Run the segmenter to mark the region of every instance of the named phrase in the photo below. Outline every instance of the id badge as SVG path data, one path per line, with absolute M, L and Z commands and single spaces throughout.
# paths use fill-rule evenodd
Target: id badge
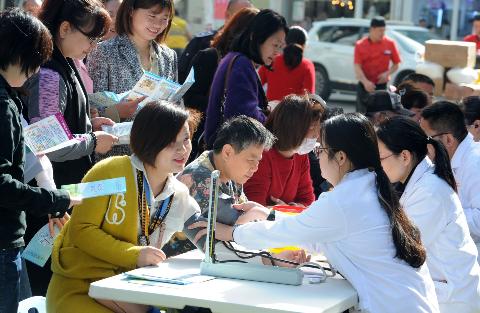
M 392 51 L 390 50 L 384 50 L 384 55 L 392 55 Z

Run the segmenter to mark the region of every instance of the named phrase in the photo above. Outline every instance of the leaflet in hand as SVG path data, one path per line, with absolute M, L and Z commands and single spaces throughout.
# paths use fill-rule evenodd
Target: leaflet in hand
M 23 258 L 41 267 L 43 267 L 49 258 L 52 252 L 53 244 L 55 239 L 59 233 L 58 227 L 54 224 L 54 232 L 55 234 L 53 238 L 51 237 L 49 229 L 48 224 L 46 224 L 36 233 L 27 246 L 23 252 L 22 255 Z
M 129 99 L 136 99 L 140 97 L 146 96 L 147 98 L 139 104 L 142 106 L 150 101 L 163 100 L 173 102 L 179 101 L 195 81 L 194 76 L 194 69 L 192 68 L 188 76 L 183 85 L 182 85 L 150 72 L 145 72 L 144 74 L 134 87 L 127 97 Z
M 69 192 L 71 197 L 79 198 L 83 199 L 115 194 L 122 193 L 126 193 L 126 181 L 125 177 L 120 177 L 118 178 L 103 180 L 93 182 L 74 184 L 64 185 L 60 188 Z
M 94 93 L 88 95 L 88 99 L 90 103 L 99 107 L 110 107 L 115 105 L 120 102 L 123 98 L 129 94 L 129 91 L 119 94 L 113 93 L 115 92 L 106 91 L 103 91 Z
M 79 142 L 79 139 L 74 138 L 69 129 L 61 113 L 56 114 L 45 118 L 24 128 L 24 135 L 25 143 L 32 152 L 36 154 L 44 154 L 61 149 Z
M 216 278 L 212 276 L 201 275 L 199 269 L 191 270 L 174 271 L 167 266 L 161 266 L 165 264 L 159 264 L 159 266 L 153 267 L 145 267 L 136 269 L 125 273 L 128 278 L 159 282 L 180 285 L 187 285 L 193 283 L 197 283 L 207 281 Z
M 130 134 L 133 123 L 134 122 L 124 122 L 120 123 L 117 123 L 112 126 L 106 125 L 102 125 L 102 130 L 119 138 L 119 141 L 115 144 L 117 145 L 121 144 L 121 145 L 130 143 Z

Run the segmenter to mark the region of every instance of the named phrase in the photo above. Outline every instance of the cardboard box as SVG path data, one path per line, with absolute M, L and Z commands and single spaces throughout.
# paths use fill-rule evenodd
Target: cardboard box
M 480 95 L 480 85 L 468 84 L 463 84 L 459 85 L 452 83 L 449 82 L 445 84 L 444 97 L 448 100 L 457 101 L 461 101 L 463 98 L 471 96 L 476 96 Z
M 437 79 L 433 79 L 435 85 L 434 90 L 434 96 L 438 97 L 443 95 L 444 91 L 444 82 L 443 78 L 435 78 Z
M 463 68 L 465 67 L 474 68 L 476 61 L 476 43 L 471 42 L 440 40 L 428 40 L 425 44 L 425 60 L 439 64 L 447 68 L 458 67 Z

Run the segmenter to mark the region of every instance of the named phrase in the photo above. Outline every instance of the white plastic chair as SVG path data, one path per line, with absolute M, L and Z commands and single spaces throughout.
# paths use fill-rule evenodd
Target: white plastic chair
M 28 313 L 30 309 L 36 309 L 38 313 L 46 313 L 46 298 L 41 296 L 34 296 L 29 298 L 28 298 L 19 302 L 18 311 L 16 312 L 21 313 Z

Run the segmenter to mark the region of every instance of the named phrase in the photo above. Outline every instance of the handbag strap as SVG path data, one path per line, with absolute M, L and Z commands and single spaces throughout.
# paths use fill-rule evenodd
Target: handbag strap
M 224 119 L 224 112 L 225 104 L 227 96 L 228 81 L 231 74 L 232 68 L 235 61 L 239 56 L 240 55 L 235 55 L 230 61 L 228 65 L 224 80 L 224 83 L 223 96 L 221 100 L 220 107 L 220 125 L 223 123 Z

